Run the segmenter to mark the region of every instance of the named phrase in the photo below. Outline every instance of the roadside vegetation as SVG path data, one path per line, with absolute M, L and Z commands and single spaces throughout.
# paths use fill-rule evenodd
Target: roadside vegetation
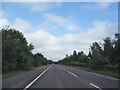
M 33 54 L 32 51 L 34 48 L 35 47 L 31 44 L 28 44 L 27 40 L 26 39 L 22 33 L 15 29 L 7 27 L 5 27 L 1 29 L 2 35 L 2 72 L 5 77 L 7 77 L 17 73 L 26 71 L 27 70 L 31 70 L 31 68 L 45 65 L 54 63 L 57 64 L 61 64 L 65 65 L 76 66 L 80 68 L 81 69 L 85 70 L 102 74 L 115 77 L 120 78 L 120 67 L 119 69 L 120 61 L 120 34 L 116 34 L 114 39 L 109 38 L 111 37 L 105 37 L 107 38 L 103 39 L 103 43 L 97 42 L 95 42 L 90 45 L 89 54 L 85 54 L 83 51 L 77 52 L 74 50 L 72 55 L 68 55 L 66 54 L 65 58 L 62 59 L 57 62 L 53 62 L 52 60 L 47 60 L 47 58 L 41 53 L 39 53 Z
M 11 76 L 13 74 L 20 72 L 27 70 L 29 70 L 34 67 L 38 67 L 44 65 L 50 64 L 52 63 L 51 60 L 47 60 L 47 58 L 46 58 L 40 53 L 33 54 L 32 51 L 34 48 L 35 47 L 31 44 L 28 44 L 27 40 L 26 39 L 22 33 L 15 29 L 7 27 L 5 27 L 1 29 L 2 35 L 2 71 L 3 75 L 7 76 Z
M 96 42 L 92 43 L 90 47 L 89 54 L 87 55 L 82 51 L 78 52 L 78 53 L 74 50 L 72 55 L 68 55 L 66 54 L 65 58 L 64 58 L 56 63 L 61 64 L 67 65 L 74 66 L 82 67 L 79 69 L 87 70 L 87 71 L 99 73 L 105 75 L 112 76 L 118 78 L 120 78 L 120 67 L 119 69 L 120 61 L 120 35 L 118 34 L 116 34 L 114 39 L 109 38 L 111 37 L 105 37 L 107 38 L 103 39 L 104 43 Z

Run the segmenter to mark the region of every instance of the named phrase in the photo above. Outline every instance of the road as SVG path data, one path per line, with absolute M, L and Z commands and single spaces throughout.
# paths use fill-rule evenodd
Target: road
M 4 88 L 20 88 L 25 90 L 33 88 L 88 88 L 86 89 L 91 88 L 93 90 L 93 89 L 98 90 L 120 90 L 120 89 L 118 89 L 118 81 L 120 80 L 113 78 L 109 77 L 85 71 L 79 69 L 74 67 L 59 65 L 53 64 L 44 67 L 21 74 L 17 76 L 12 77 L 5 80 L 3 80 L 3 89 L 4 90 Z
M 107 87 L 108 89 L 113 88 L 110 90 L 114 90 L 114 88 L 118 88 L 118 79 L 108 77 L 93 73 L 87 72 L 76 68 L 60 65 L 56 65 L 54 64 L 46 68 L 33 79 L 27 83 L 26 84 L 24 83 L 25 86 L 20 88 L 24 88 L 24 90 L 31 88 L 95 88 L 97 90 L 106 90 Z

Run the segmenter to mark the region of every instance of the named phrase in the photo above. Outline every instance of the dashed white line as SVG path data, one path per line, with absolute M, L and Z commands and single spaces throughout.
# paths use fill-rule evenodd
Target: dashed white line
M 65 71 L 64 67 L 63 69 L 62 67 L 61 69 Z
M 76 77 L 78 77 L 78 76 L 71 72 L 61 67 L 58 68 L 61 68 L 63 70 Z
M 28 89 L 31 85 L 41 77 L 49 68 L 50 70 L 50 68 L 52 65 L 45 70 L 38 76 L 30 83 L 22 90 L 24 90 Z
M 101 88 L 97 86 L 92 83 L 89 84 L 93 86 L 94 86 L 94 87 L 99 89 L 100 90 L 104 90 L 102 89 Z
M 60 68 L 65 71 L 67 71 L 63 68 L 58 66 Z
M 76 77 L 79 77 L 73 73 L 69 71 L 67 71 L 68 73 Z

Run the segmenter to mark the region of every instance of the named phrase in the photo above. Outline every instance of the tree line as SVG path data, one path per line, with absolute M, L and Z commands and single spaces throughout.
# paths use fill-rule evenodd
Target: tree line
M 57 62 L 53 62 L 52 60 L 47 60 L 47 58 L 43 55 L 40 53 L 33 54 L 32 51 L 34 48 L 34 46 L 32 44 L 28 44 L 27 40 L 26 39 L 22 33 L 15 29 L 7 27 L 1 29 L 2 35 L 2 72 L 5 73 L 10 71 L 21 70 L 21 69 L 26 70 L 30 69 L 32 67 L 36 67 L 41 65 L 45 65 L 55 63 L 61 64 L 72 65 L 83 67 L 88 67 L 91 69 L 97 70 L 101 69 L 110 70 L 115 72 L 116 70 L 120 70 L 118 66 L 119 64 L 120 66 L 120 34 L 116 34 L 114 39 L 109 38 L 111 37 L 105 37 L 107 38 L 103 39 L 103 43 L 97 42 L 92 43 L 90 46 L 89 54 L 85 54 L 83 51 L 77 52 L 74 50 L 72 55 L 68 55 L 66 54 L 65 58 Z
M 86 54 L 82 51 L 78 52 L 78 53 L 74 50 L 72 55 L 68 55 L 66 54 L 65 58 L 64 58 L 56 63 L 61 64 L 72 65 L 76 66 L 85 67 L 87 67 L 94 70 L 101 70 L 99 69 L 106 70 L 110 70 L 114 72 L 118 72 L 118 70 L 120 70 L 118 66 L 119 64 L 120 66 L 120 34 L 115 34 L 115 35 L 114 39 L 109 38 L 111 37 L 105 37 L 107 38 L 103 39 L 103 43 L 102 44 L 99 42 L 95 42 L 91 44 L 93 45 L 90 45 L 90 47 L 89 54 Z
M 48 61 L 47 58 L 43 57 L 45 56 L 40 53 L 33 54 L 32 51 L 34 48 L 35 47 L 31 44 L 28 44 L 27 40 L 26 39 L 23 34 L 15 29 L 7 27 L 5 27 L 1 29 L 2 35 L 2 72 L 5 73 L 10 71 L 21 70 L 27 70 L 31 68 L 32 67 L 36 67 L 42 65 L 48 65 L 46 64 L 51 63 L 49 59 Z

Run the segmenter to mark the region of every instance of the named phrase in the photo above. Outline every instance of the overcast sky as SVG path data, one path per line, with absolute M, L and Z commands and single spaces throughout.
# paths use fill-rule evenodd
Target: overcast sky
M 73 2 L 72 3 L 68 2 L 60 2 L 52 3 L 54 2 L 46 3 L 48 2 L 43 3 L 39 2 L 35 3 L 29 3 L 31 2 L 23 3 L 25 2 L 20 3 L 8 2 L 10 3 L 5 2 L 0 5 L 2 5 L 2 9 L 0 12 L 2 12 L 2 16 L 0 16 L 0 26 L 3 26 L 10 25 L 10 27 L 13 27 L 23 33 L 29 43 L 33 43 L 34 47 L 33 53 L 41 52 L 46 57 L 55 61 L 62 59 L 67 54 L 69 55 L 73 53 L 73 50 L 79 51 L 83 51 L 87 54 L 89 50 L 91 44 L 96 41 L 98 42 L 102 42 L 105 37 L 109 36 L 113 38 L 115 33 L 118 31 L 117 27 L 118 21 L 117 23 L 118 17 L 118 3 L 116 2 L 75 2 L 77 3 Z

